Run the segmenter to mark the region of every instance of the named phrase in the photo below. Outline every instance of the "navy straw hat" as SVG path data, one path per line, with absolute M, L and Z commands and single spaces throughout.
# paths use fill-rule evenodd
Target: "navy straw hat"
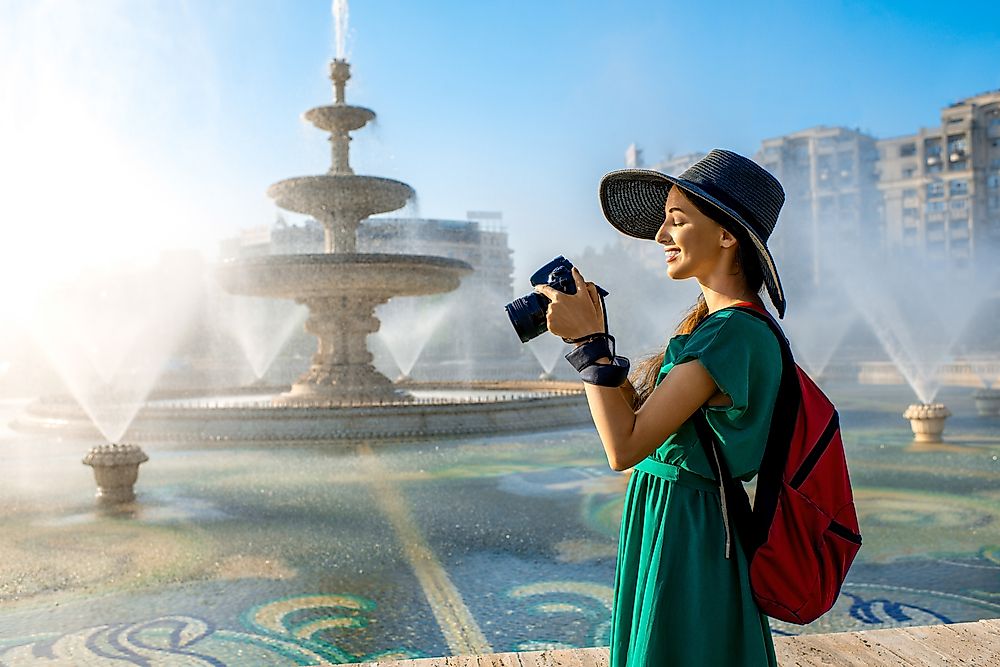
M 780 317 L 785 313 L 785 299 L 774 261 L 765 243 L 773 231 L 785 198 L 783 188 L 774 176 L 751 160 L 731 151 L 715 149 L 677 177 L 642 169 L 627 169 L 610 172 L 603 177 L 599 191 L 604 215 L 613 226 L 625 234 L 642 239 L 653 239 L 665 218 L 664 207 L 670 188 L 676 185 L 722 214 L 715 221 L 733 231 L 734 222 L 755 245 L 768 294 Z

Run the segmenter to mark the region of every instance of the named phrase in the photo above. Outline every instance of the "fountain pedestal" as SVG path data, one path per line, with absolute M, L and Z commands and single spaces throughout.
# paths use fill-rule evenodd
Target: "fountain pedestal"
M 276 403 L 372 402 L 412 400 L 408 393 L 395 388 L 390 380 L 375 369 L 372 363 L 373 355 L 369 352 L 366 341 L 367 336 L 378 331 L 380 324 L 374 313 L 375 307 L 389 300 L 389 295 L 369 294 L 299 299 L 311 311 L 304 327 L 319 339 L 319 346 L 310 367 L 292 386 L 290 391 L 275 400 Z
M 1000 416 L 1000 389 L 983 388 L 978 390 L 973 393 L 973 397 L 977 411 L 980 416 Z
M 81 462 L 92 467 L 97 485 L 96 499 L 103 504 L 114 504 L 130 502 L 135 499 L 134 485 L 137 480 L 139 464 L 148 461 L 148 457 L 138 446 L 129 444 L 111 444 L 93 447 Z
M 911 404 L 903 414 L 904 418 L 910 421 L 915 441 L 921 443 L 941 443 L 945 420 L 952 415 L 947 407 L 940 403 L 927 404 L 923 403 Z

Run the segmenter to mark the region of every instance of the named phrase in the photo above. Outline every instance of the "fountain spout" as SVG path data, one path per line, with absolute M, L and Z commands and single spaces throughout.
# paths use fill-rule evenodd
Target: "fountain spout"
M 349 162 L 349 144 L 351 140 L 348 128 L 338 123 L 331 131 L 330 139 L 332 152 L 332 163 L 328 174 L 354 174 Z M 336 105 L 345 106 L 345 85 L 350 76 L 350 67 L 346 60 L 334 59 L 330 65 L 330 77 L 334 86 Z
M 345 59 L 333 59 L 330 64 L 330 78 L 334 84 L 335 96 L 335 104 L 345 104 L 345 88 L 347 80 L 350 78 L 350 66 Z

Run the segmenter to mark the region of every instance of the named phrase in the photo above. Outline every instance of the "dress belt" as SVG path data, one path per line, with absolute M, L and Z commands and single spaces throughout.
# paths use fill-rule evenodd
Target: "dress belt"
M 651 458 L 646 458 L 634 466 L 634 470 L 638 470 L 678 484 L 699 490 L 719 494 L 719 487 L 717 482 L 706 478 L 672 464 L 667 463 Z

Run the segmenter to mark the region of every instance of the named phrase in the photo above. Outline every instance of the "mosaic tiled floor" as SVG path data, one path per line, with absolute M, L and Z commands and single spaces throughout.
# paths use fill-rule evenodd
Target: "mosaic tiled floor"
M 136 506 L 114 515 L 95 510 L 91 472 L 79 463 L 90 443 L 56 441 L 0 430 L 0 466 L 9 481 L 0 490 L 0 664 L 306 665 L 402 657 L 603 645 L 607 642 L 617 526 L 625 477 L 608 469 L 594 431 L 582 430 L 402 446 L 337 448 L 287 446 L 217 447 L 144 446 L 151 459 L 141 470 Z M 821 632 L 955 622 L 1000 616 L 1000 420 L 975 417 L 968 390 L 947 390 L 942 397 L 955 414 L 946 428 L 947 447 L 915 450 L 900 414 L 909 399 L 902 388 L 866 387 L 832 392 L 840 407 L 866 543 L 834 611 L 808 627 L 773 623 L 776 633 Z M 4 424 L 17 413 L 17 404 L 2 404 L 0 418 Z

